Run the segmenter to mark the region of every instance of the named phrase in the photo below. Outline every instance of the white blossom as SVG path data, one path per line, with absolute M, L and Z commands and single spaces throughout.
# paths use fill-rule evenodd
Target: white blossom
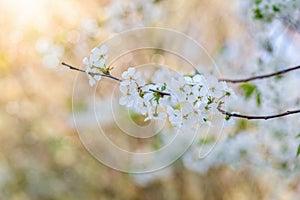
M 170 106 L 167 107 L 167 112 L 169 116 L 170 123 L 175 127 L 180 127 L 181 125 L 182 118 L 181 111 Z
M 158 70 L 156 70 L 152 78 L 151 79 L 152 82 L 158 84 L 158 83 L 170 85 L 171 78 L 175 76 L 175 72 L 171 72 L 167 67 L 163 67 Z
M 108 58 L 107 54 L 108 48 L 107 50 L 107 46 L 103 45 L 102 46 L 92 49 L 91 54 L 89 57 L 90 58 L 86 57 L 83 59 L 83 63 L 87 66 L 85 67 L 93 68 L 97 68 L 102 71 L 104 68 L 105 70 L 105 63 L 107 58 Z
M 187 98 L 189 102 L 193 103 L 196 107 L 198 106 L 205 101 L 206 101 L 206 98 L 208 94 L 208 90 L 202 85 L 196 84 L 198 85 L 194 85 L 191 89 L 191 93 L 190 93 Z
M 209 86 L 209 92 L 211 96 L 218 98 L 222 97 L 224 94 L 224 86 L 222 82 L 219 82 L 217 78 L 213 76 L 210 76 L 206 78 L 208 86 Z
M 88 57 L 86 57 L 83 59 L 83 63 L 86 67 L 86 73 L 89 79 L 89 83 L 91 86 L 95 85 L 97 81 L 101 80 L 101 76 L 92 74 L 90 73 L 104 73 L 106 69 L 105 64 L 107 57 L 107 48 L 104 44 L 103 46 L 97 47 L 93 49 L 92 48 L 91 55 Z
M 228 91 L 232 92 L 226 84 L 218 82 L 216 78 L 210 77 L 209 82 L 216 85 L 208 85 L 206 80 L 203 75 L 198 74 L 192 75 L 185 75 L 178 73 L 172 73 L 166 68 L 161 69 L 154 73 L 153 81 L 157 81 L 158 83 L 145 84 L 142 75 L 134 68 L 130 68 L 122 73 L 122 77 L 123 79 L 119 86 L 122 96 L 120 99 L 120 104 L 132 108 L 139 113 L 146 116 L 145 120 L 164 120 L 167 116 L 172 126 L 183 131 L 191 131 L 199 125 L 206 125 L 213 126 L 209 120 L 209 115 L 217 112 L 217 106 L 224 96 L 228 96 Z
M 187 85 L 183 76 L 172 77 L 170 84 L 168 88 L 169 88 L 172 94 L 173 95 L 174 95 L 176 99 L 180 102 L 186 101 L 187 99 L 188 93 L 189 95 L 191 91 L 191 87 L 188 85 Z
M 200 84 L 205 85 L 206 80 L 205 79 L 203 75 L 197 74 L 196 75 L 192 77 L 188 76 L 186 76 L 184 77 L 187 84 L 193 85 Z
M 119 88 L 123 96 L 120 98 L 119 102 L 121 105 L 125 105 L 128 107 L 133 107 L 137 102 L 141 100 L 139 94 L 139 87 L 143 85 L 141 85 L 137 84 L 143 82 L 141 81 L 139 76 L 136 72 L 134 68 L 129 68 L 127 71 L 123 72 L 122 76 L 123 80 L 120 84 Z
M 98 70 L 95 68 L 87 67 L 86 69 L 86 73 L 89 79 L 89 82 L 90 86 L 94 86 L 96 83 L 96 81 L 100 81 L 101 79 L 101 75 L 94 75 L 89 73 L 98 73 Z

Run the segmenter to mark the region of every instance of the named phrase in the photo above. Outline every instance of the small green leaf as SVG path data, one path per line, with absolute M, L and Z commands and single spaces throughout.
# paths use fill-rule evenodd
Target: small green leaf
M 210 96 L 206 99 L 208 100 L 207 104 L 209 105 L 209 104 L 213 103 L 214 99 L 214 98 Z
M 257 88 L 256 85 L 249 83 L 245 83 L 240 86 L 240 87 L 245 93 L 245 99 L 249 99 Z
M 254 18 L 257 19 L 263 19 L 264 16 L 263 15 L 260 9 L 259 8 L 255 8 L 257 9 L 254 9 Z
M 256 101 L 258 106 L 261 106 L 261 93 L 257 91 L 256 96 Z
M 197 70 L 196 70 L 194 75 L 201 75 L 201 73 Z
M 262 0 L 256 0 L 255 3 L 257 5 L 261 4 Z
M 299 144 L 297 149 L 297 153 L 296 156 L 298 157 L 300 154 L 300 144 Z
M 296 137 L 296 138 L 300 138 L 300 132 Z
M 283 76 L 282 75 L 278 75 L 274 77 L 276 81 L 277 81 L 283 78 Z
M 276 12 L 280 12 L 280 8 L 274 5 L 273 6 L 273 11 Z

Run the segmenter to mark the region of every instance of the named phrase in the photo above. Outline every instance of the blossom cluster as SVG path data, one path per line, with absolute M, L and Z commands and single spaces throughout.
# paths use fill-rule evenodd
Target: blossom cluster
M 130 68 L 122 73 L 122 78 L 119 87 L 122 95 L 119 101 L 120 104 L 129 108 L 140 114 L 145 116 L 145 121 L 150 120 L 163 120 L 168 119 L 173 127 L 184 131 L 191 130 L 200 124 L 211 125 L 210 117 L 217 112 L 217 108 L 223 103 L 225 98 L 233 94 L 232 89 L 227 86 L 225 82 L 220 82 L 213 76 L 206 77 L 196 71 L 195 73 L 186 75 L 181 73 L 171 71 L 165 67 L 156 71 L 151 78 L 151 82 L 147 83 L 141 73 L 134 68 Z M 107 49 L 104 45 L 100 47 L 93 49 L 90 58 L 85 58 L 83 61 L 87 68 L 86 72 L 90 80 L 90 85 L 93 86 L 95 82 L 101 79 L 101 76 L 89 73 L 110 73 L 105 66 L 105 62 Z
M 86 73 L 89 79 L 89 83 L 91 86 L 95 85 L 96 81 L 102 80 L 100 75 L 96 75 L 93 73 L 97 73 L 101 72 L 105 74 L 107 73 L 107 69 L 105 63 L 108 56 L 107 55 L 107 47 L 105 46 L 101 46 L 100 48 L 96 48 L 92 49 L 91 54 L 89 57 L 85 57 L 83 60 L 83 62 L 86 67 Z
M 153 76 L 150 84 L 146 84 L 140 73 L 133 68 L 130 68 L 122 74 L 123 81 L 120 84 L 120 89 L 123 95 L 120 100 L 120 104 L 132 108 L 139 113 L 147 116 L 145 120 L 153 119 L 156 120 L 164 120 L 168 118 L 171 124 L 175 127 L 182 130 L 186 130 L 194 128 L 199 124 L 211 125 L 209 117 L 217 111 L 217 107 L 222 103 L 223 98 L 230 96 L 233 92 L 226 84 L 225 82 L 218 82 L 216 78 L 212 77 L 206 78 L 201 74 L 197 73 L 190 75 L 184 75 L 176 72 L 172 72 L 167 68 L 163 68 L 155 72 Z

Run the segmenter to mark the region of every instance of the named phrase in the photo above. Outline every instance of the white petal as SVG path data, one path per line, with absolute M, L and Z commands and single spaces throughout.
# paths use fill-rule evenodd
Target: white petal
M 124 71 L 122 74 L 122 78 L 124 79 L 128 79 L 129 78 L 128 73 L 128 71 Z
M 87 57 L 86 57 L 83 59 L 83 63 L 88 66 L 89 66 L 89 61 Z
M 128 102 L 128 98 L 126 96 L 122 96 L 119 100 L 119 104 L 122 105 L 126 105 Z
M 98 81 L 102 80 L 101 79 L 101 76 L 98 75 L 97 77 L 97 75 L 95 76 L 93 77 Z
M 135 68 L 128 68 L 127 72 L 128 70 L 128 75 L 131 76 L 133 76 L 135 72 Z
M 127 86 L 121 84 L 119 87 L 119 90 L 124 94 L 126 94 L 128 90 Z
M 203 76 L 202 76 L 198 74 L 193 77 L 193 80 L 195 83 L 199 83 L 203 82 Z
M 100 49 L 98 48 L 93 48 L 91 51 L 92 54 L 95 55 L 99 56 L 100 54 Z
M 100 58 L 99 55 L 95 54 L 91 54 L 90 57 L 90 61 L 91 63 L 95 62 Z
M 91 77 L 90 79 L 89 77 L 89 82 L 90 86 L 91 86 L 95 85 L 96 81 Z
M 99 51 L 101 54 L 102 55 L 106 54 L 108 50 L 108 49 L 106 45 L 102 45 L 99 49 Z
M 123 81 L 119 84 L 124 86 L 128 86 L 132 83 L 128 80 L 121 80 Z
M 192 78 L 188 76 L 185 76 L 184 78 L 187 84 L 192 84 L 193 82 Z
M 99 68 L 103 68 L 105 63 L 105 60 L 104 59 L 100 59 L 98 60 L 94 63 L 95 68 L 96 67 Z

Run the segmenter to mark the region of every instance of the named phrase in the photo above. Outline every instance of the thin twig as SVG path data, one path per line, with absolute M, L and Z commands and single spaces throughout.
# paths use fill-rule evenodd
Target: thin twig
M 295 67 L 285 69 L 285 70 L 278 71 L 273 73 L 263 75 L 255 76 L 243 79 L 224 79 L 226 78 L 219 79 L 219 81 L 223 81 L 233 83 L 238 83 L 252 81 L 252 80 L 268 78 L 274 76 L 280 75 L 294 70 L 300 69 L 300 65 Z
M 118 78 L 113 76 L 110 74 L 106 74 L 98 73 L 88 72 L 88 74 L 92 75 L 96 75 L 105 77 L 110 78 L 117 81 L 121 82 L 122 80 Z M 86 71 L 72 66 L 63 62 L 62 61 L 62 65 L 69 67 L 71 70 L 74 70 L 82 72 L 86 72 Z
M 218 111 L 225 115 L 230 117 L 243 118 L 250 120 L 255 119 L 262 119 L 266 120 L 274 118 L 277 118 L 293 114 L 300 113 L 300 109 L 298 110 L 287 111 L 282 113 L 271 115 L 256 116 L 254 115 L 246 115 L 235 113 L 233 113 L 223 110 L 220 106 L 216 109 L 218 109 Z
M 109 74 L 105 74 L 99 73 L 88 72 L 88 74 L 92 75 L 96 75 L 105 77 L 113 79 L 119 82 L 122 82 L 122 80 Z M 61 64 L 67 67 L 69 67 L 69 69 L 78 71 L 86 73 L 86 71 L 72 66 L 66 63 L 62 62 Z M 158 93 L 163 96 L 166 95 L 166 96 L 170 96 L 172 94 L 165 92 L 162 91 L 151 89 L 148 90 L 150 91 Z
M 167 96 L 171 96 L 171 94 L 166 92 L 161 91 L 153 89 L 149 89 L 149 91 L 155 92 L 158 93 L 163 96 L 166 95 Z

